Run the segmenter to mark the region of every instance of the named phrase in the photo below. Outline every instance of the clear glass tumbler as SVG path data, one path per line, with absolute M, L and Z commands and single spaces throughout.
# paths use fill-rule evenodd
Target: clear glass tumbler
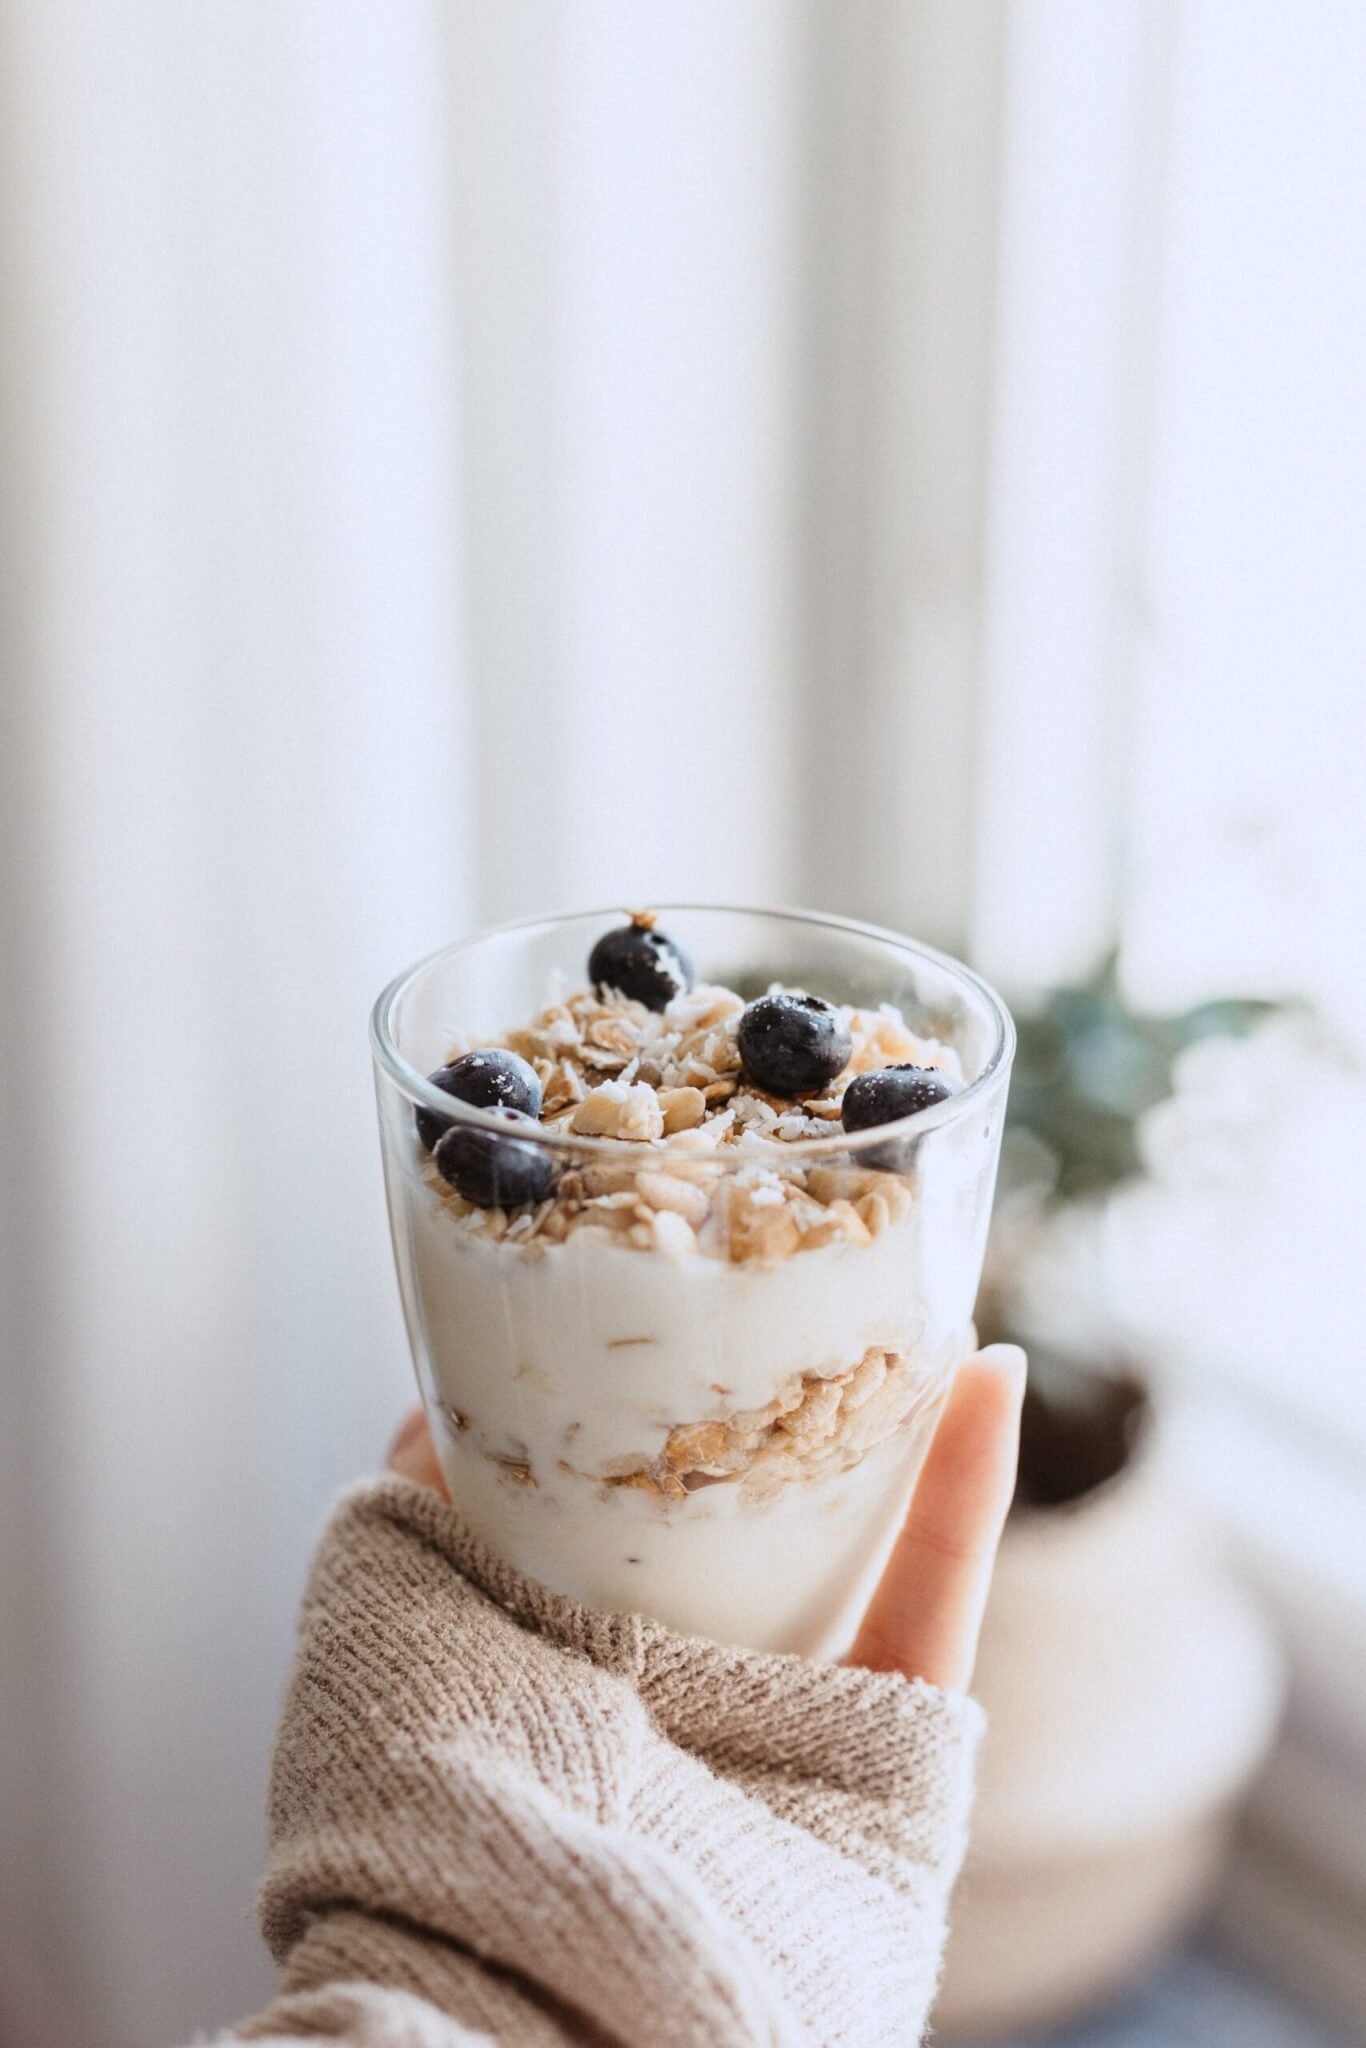
M 371 1025 L 388 1202 L 404 1311 L 422 1395 L 453 1500 L 476 1530 L 522 1572 L 601 1609 L 645 1612 L 684 1632 L 769 1650 L 838 1655 L 885 1561 L 969 1330 L 991 1205 L 1014 1036 L 1006 1007 L 976 975 L 945 956 L 876 928 L 821 915 L 678 905 L 659 909 L 659 925 L 696 962 L 696 982 L 662 1014 L 589 990 L 587 955 L 620 913 L 571 915 L 505 927 L 451 946 L 398 977 L 377 1000 Z M 840 1124 L 839 1088 L 787 1103 L 748 1083 L 735 1046 L 740 1008 L 778 983 L 845 1007 L 856 1071 L 902 1062 L 940 1067 L 955 1092 L 901 1122 L 849 1133 Z M 516 1142 L 532 1147 L 531 1199 L 519 1207 L 480 1206 L 443 1179 L 427 1143 L 454 1128 L 476 1147 L 507 1145 L 509 1124 L 434 1087 L 425 1076 L 471 1048 L 509 1042 L 532 1063 L 544 1088 L 541 1121 L 517 1127 Z

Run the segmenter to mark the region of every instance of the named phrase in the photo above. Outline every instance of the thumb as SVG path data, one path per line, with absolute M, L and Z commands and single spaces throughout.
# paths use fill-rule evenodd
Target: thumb
M 848 1661 L 874 1670 L 893 1670 L 947 1689 L 963 1690 L 969 1685 L 998 1543 L 1014 1489 L 1026 1364 L 1024 1352 L 1001 1343 L 968 1358 L 958 1369 L 894 1551 L 868 1609 Z

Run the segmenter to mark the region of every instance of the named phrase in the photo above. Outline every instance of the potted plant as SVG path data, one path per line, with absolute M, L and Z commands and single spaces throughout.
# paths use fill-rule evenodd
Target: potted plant
M 1064 2020 L 1111 1994 L 1186 1927 L 1209 1893 L 1237 1801 L 1272 1739 L 1282 1691 L 1279 1658 L 1259 1612 L 1162 1466 L 1162 1398 L 1153 1374 L 1126 1349 L 1108 1305 L 1097 1243 L 1108 1201 L 1143 1175 L 1142 1120 L 1171 1096 L 1175 1065 L 1195 1042 L 1257 1029 L 1269 1005 L 1219 1002 L 1173 1017 L 1142 1017 L 1125 1004 L 1113 958 L 1085 985 L 1061 989 L 1022 1024 L 998 1208 L 979 1311 L 982 1338 L 1022 1341 L 1031 1354 L 1019 1478 L 984 1628 L 975 1687 L 989 1713 L 970 1856 L 958 1894 L 936 2029 L 985 2035 Z

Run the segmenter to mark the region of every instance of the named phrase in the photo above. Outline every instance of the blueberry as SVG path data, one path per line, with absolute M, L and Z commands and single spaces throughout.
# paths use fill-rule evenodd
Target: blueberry
M 534 1118 L 540 1114 L 542 1092 L 538 1077 L 528 1062 L 509 1050 L 493 1047 L 471 1052 L 437 1070 L 427 1078 L 434 1086 L 459 1099 L 479 1108 L 512 1108 Z M 424 1106 L 415 1110 L 415 1122 L 419 1138 L 427 1150 L 433 1150 L 442 1134 L 450 1129 L 453 1121 Z
M 746 1006 L 738 1027 L 738 1047 L 746 1075 L 761 1088 L 777 1096 L 792 1097 L 819 1091 L 841 1072 L 852 1054 L 852 1039 L 834 1007 L 820 998 L 791 992 L 765 996 Z
M 841 1115 L 845 1131 L 857 1132 L 889 1123 L 914 1114 L 948 1098 L 954 1090 L 939 1072 L 902 1063 L 857 1076 L 849 1085 L 843 1098 Z M 908 1171 L 914 1152 L 913 1139 L 871 1148 L 860 1155 L 870 1165 L 890 1171 Z
M 656 1012 L 662 1012 L 673 998 L 693 987 L 694 977 L 691 962 L 677 944 L 656 928 L 651 917 L 639 916 L 627 925 L 611 929 L 598 940 L 589 956 L 588 973 L 593 986 L 612 988 Z
M 454 1124 L 439 1138 L 433 1157 L 441 1177 L 467 1200 L 480 1207 L 520 1208 L 541 1201 L 550 1191 L 556 1177 L 555 1161 L 544 1147 L 471 1126 Z M 491 1112 L 512 1125 L 538 1129 L 532 1118 L 515 1109 L 499 1107 Z

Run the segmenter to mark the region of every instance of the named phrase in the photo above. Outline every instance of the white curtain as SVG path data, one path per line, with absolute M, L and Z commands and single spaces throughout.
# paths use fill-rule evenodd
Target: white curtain
M 5 1945 L 68 2000 L 94 2040 L 170 2041 L 248 2001 L 265 1981 L 249 1916 L 269 1730 L 302 1560 L 324 1499 L 343 1474 L 373 1461 L 406 1391 L 376 1179 L 364 1031 L 366 1001 L 395 964 L 476 915 L 465 718 L 446 99 L 432 15 L 410 8 L 49 4 L 4 9 L 6 493 L 7 895 L 5 1526 Z
M 1361 16 L 1350 6 L 1142 0 L 659 0 L 0 0 L 0 305 L 5 1013 L 0 1589 L 0 2042 L 21 2000 L 72 2041 L 169 2042 L 248 2007 L 268 1981 L 250 1917 L 265 1761 L 306 1547 L 334 1487 L 374 1463 L 409 1389 L 379 1192 L 364 1030 L 368 1000 L 396 967 L 473 923 L 550 906 L 685 896 L 823 903 L 916 929 L 1024 985 L 1082 966 L 1122 926 L 1165 991 L 1197 982 L 1216 932 L 1222 983 L 1276 973 L 1340 999 L 1343 950 L 1315 887 L 1346 872 L 1321 810 L 1347 777 L 1359 637 L 1346 535 L 1363 493 L 1350 390 L 1362 353 L 1360 215 L 1338 202 L 1360 159 Z M 1190 909 L 1192 852 L 1212 846 L 1241 895 L 1207 891 Z M 1280 794 L 1229 855 L 1227 823 L 1259 776 Z M 1284 855 L 1304 887 L 1268 902 L 1256 879 Z M 1150 943 L 1176 910 L 1185 951 Z M 1312 899 L 1317 938 L 1284 932 Z

